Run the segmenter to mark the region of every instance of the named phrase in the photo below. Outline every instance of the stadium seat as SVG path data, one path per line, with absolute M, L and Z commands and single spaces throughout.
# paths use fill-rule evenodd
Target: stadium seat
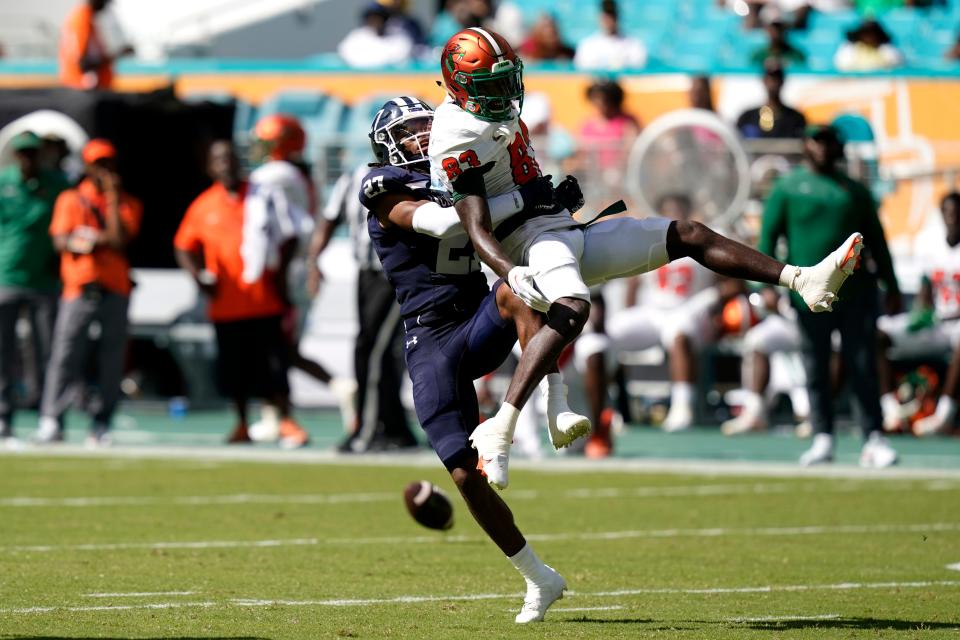
M 303 120 L 317 116 L 323 109 L 328 97 L 317 91 L 282 91 L 272 96 L 261 104 L 260 109 L 261 116 L 279 113 L 289 114 Z

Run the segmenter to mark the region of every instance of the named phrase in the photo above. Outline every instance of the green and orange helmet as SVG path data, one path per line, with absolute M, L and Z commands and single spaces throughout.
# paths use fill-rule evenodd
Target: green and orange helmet
M 462 108 L 479 119 L 492 122 L 507 121 L 515 117 L 514 101 L 518 112 L 523 100 L 522 61 L 504 37 L 492 31 L 472 26 L 457 33 L 445 45 L 441 54 L 441 69 L 445 88 L 453 100 Z

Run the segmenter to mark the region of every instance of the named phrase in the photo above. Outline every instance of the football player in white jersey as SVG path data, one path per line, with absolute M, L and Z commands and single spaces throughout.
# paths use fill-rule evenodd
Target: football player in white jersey
M 626 308 L 610 315 L 605 322 L 606 335 L 593 340 L 579 340 L 575 344 L 579 361 L 588 358 L 598 349 L 615 354 L 625 350 L 634 351 L 660 346 L 668 353 L 672 385 L 669 411 L 662 424 L 663 431 L 674 432 L 690 428 L 694 418 L 695 351 L 703 347 L 712 335 L 710 312 L 719 300 L 715 274 L 691 258 L 682 258 L 650 272 L 630 279 L 627 284 Z M 656 208 L 662 216 L 675 220 L 690 220 L 693 212 L 689 198 L 682 194 L 672 194 L 663 197 Z
M 854 269 L 862 246 L 862 236 L 856 232 L 818 265 L 802 268 L 786 265 L 745 246 L 718 235 L 702 224 L 658 218 L 622 218 L 603 220 L 584 227 L 571 218 L 569 210 L 562 208 L 547 213 L 525 209 L 493 228 L 485 197 L 512 193 L 541 174 L 520 114 L 523 99 L 522 62 L 502 35 L 480 28 L 467 28 L 454 35 L 441 51 L 441 70 L 448 97 L 436 111 L 428 150 L 435 179 L 454 194 L 455 208 L 479 256 L 497 275 L 506 278 L 512 290 L 533 308 L 548 312 L 548 322 L 527 345 L 510 388 L 517 387 L 530 376 L 540 379 L 555 362 L 561 350 L 579 334 L 589 316 L 589 285 L 649 271 L 686 256 L 723 275 L 785 286 L 798 292 L 814 311 L 829 311 L 841 284 Z M 517 405 L 505 401 L 497 415 L 480 425 L 470 437 L 488 472 L 488 480 L 502 489 L 506 484 L 506 470 L 510 444 L 519 408 L 528 398 L 519 396 Z
M 877 324 L 882 339 L 896 347 L 914 347 L 927 352 L 952 353 L 949 369 L 934 413 L 913 423 L 913 432 L 919 436 L 943 433 L 951 427 L 957 412 L 957 400 L 960 393 L 960 192 L 950 192 L 941 201 L 941 211 L 946 231 L 943 243 L 929 248 L 930 262 L 917 300 L 919 313 L 907 313 L 880 317 Z M 899 414 L 899 403 L 895 395 L 889 362 L 882 358 L 879 374 L 883 392 L 881 403 L 884 410 L 884 428 L 890 430 L 901 428 L 903 419 Z

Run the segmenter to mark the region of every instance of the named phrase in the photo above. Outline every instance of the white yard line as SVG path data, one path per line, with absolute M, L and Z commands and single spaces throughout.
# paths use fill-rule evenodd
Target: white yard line
M 831 620 L 840 618 L 840 614 L 824 614 L 820 615 L 793 615 L 771 616 L 749 617 L 738 617 L 726 619 L 729 622 L 736 622 L 740 623 L 751 622 L 768 622 L 791 621 L 806 621 Z
M 133 597 L 137 598 L 142 597 L 169 596 L 177 596 L 196 595 L 198 591 L 162 591 L 158 592 L 127 592 L 105 593 L 92 593 L 82 594 L 85 598 L 105 598 L 128 597 Z
M 511 460 L 511 468 L 560 472 L 672 473 L 705 476 L 753 476 L 776 477 L 887 479 L 896 478 L 932 479 L 937 478 L 960 479 L 960 468 L 897 467 L 883 470 L 862 469 L 853 465 L 821 465 L 803 468 L 794 463 L 691 459 L 619 458 L 595 460 L 555 457 L 537 461 L 518 459 Z M 192 447 L 183 446 L 117 447 L 88 451 L 81 445 L 66 444 L 52 447 L 27 447 L 14 451 L 0 450 L 0 456 L 20 456 L 155 459 L 251 462 L 271 464 L 324 464 L 350 466 L 390 466 L 440 469 L 440 464 L 433 453 L 426 451 L 408 454 L 339 454 L 333 451 L 306 449 L 291 451 L 264 448 Z M 936 458 L 939 463 L 950 464 L 953 457 L 912 455 L 916 461 Z
M 755 483 L 658 486 L 624 488 L 618 487 L 583 489 L 560 491 L 516 490 L 508 495 L 513 500 L 534 500 L 546 497 L 554 499 L 641 499 L 650 498 L 709 497 L 733 495 L 775 495 L 805 493 L 849 493 L 868 490 L 881 490 L 885 492 L 927 492 L 960 491 L 960 483 L 939 480 L 915 482 L 891 481 L 879 486 L 875 483 L 856 481 L 828 484 L 820 482 L 802 483 Z M 289 504 L 326 505 L 389 502 L 399 501 L 397 492 L 346 492 L 323 494 L 238 494 L 179 496 L 97 496 L 51 497 L 13 496 L 0 498 L 0 507 L 18 508 L 68 507 L 75 508 L 172 505 L 179 506 L 201 506 L 259 504 Z
M 602 540 L 647 539 L 693 537 L 710 538 L 732 536 L 790 536 L 811 535 L 960 532 L 960 523 L 910 523 L 906 524 L 869 524 L 734 528 L 724 527 L 679 529 L 664 529 L 528 534 L 526 540 L 546 542 L 577 540 Z M 244 540 L 172 541 L 113 543 L 93 543 L 58 545 L 16 545 L 0 546 L 0 553 L 71 551 L 107 551 L 137 549 L 196 549 L 263 548 L 297 546 L 445 544 L 482 542 L 486 539 L 480 536 L 434 534 L 418 536 L 357 537 L 339 538 L 308 538 Z
M 30 614 L 55 612 L 122 611 L 140 609 L 165 609 L 187 607 L 227 607 L 231 606 L 250 607 L 361 607 L 398 604 L 413 604 L 435 602 L 499 600 L 523 598 L 521 593 L 488 594 L 404 595 L 386 598 L 330 599 L 302 600 L 270 599 L 232 599 L 220 602 L 173 602 L 95 606 L 41 606 L 0 609 L 0 614 Z M 691 595 L 736 594 L 819 591 L 836 591 L 960 587 L 960 581 L 913 581 L 909 582 L 850 582 L 831 584 L 767 585 L 759 586 L 700 588 L 643 588 L 596 592 L 582 592 L 568 591 L 565 596 L 577 598 L 598 598 L 643 595 Z
M 950 564 L 946 565 L 945 569 L 956 571 L 960 571 L 960 562 L 952 564 Z

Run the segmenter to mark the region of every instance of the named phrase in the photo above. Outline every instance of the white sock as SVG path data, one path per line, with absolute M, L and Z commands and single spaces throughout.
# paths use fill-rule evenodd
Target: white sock
M 539 583 L 548 572 L 545 565 L 540 559 L 530 545 L 527 542 L 522 549 L 513 556 L 509 556 L 508 558 L 517 570 L 518 570 L 528 583 Z
M 744 395 L 743 412 L 741 415 L 753 417 L 758 417 L 763 414 L 764 406 L 764 401 L 761 395 L 753 391 L 747 390 Z
M 889 392 L 881 395 L 880 402 L 883 412 L 886 415 L 894 416 L 899 414 L 900 404 L 895 393 Z
M 952 421 L 956 413 L 957 405 L 956 401 L 945 395 L 943 395 L 939 398 L 935 413 L 942 421 L 947 422 Z
M 512 439 L 520 413 L 520 410 L 508 403 L 504 402 L 495 417 L 500 424 L 506 425 L 509 438 Z
M 784 287 L 793 290 L 793 286 L 796 279 L 800 272 L 800 268 L 786 263 L 779 277 L 779 284 Z
M 693 405 L 694 389 L 692 384 L 688 382 L 673 382 L 671 389 L 671 408 L 678 406 L 685 406 L 689 407 Z
M 562 374 L 558 373 L 549 373 L 540 381 L 539 388 L 542 395 L 546 397 L 552 393 L 555 394 L 559 393 L 565 395 L 566 391 L 563 379 Z

